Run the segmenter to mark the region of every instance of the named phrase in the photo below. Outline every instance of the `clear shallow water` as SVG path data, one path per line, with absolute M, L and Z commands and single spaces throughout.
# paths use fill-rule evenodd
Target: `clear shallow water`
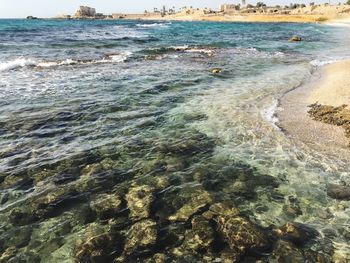
M 262 253 L 251 253 L 249 249 L 241 253 L 240 261 L 248 261 L 251 257 L 273 262 L 283 254 L 277 247 L 278 242 L 273 234 L 277 228 L 289 222 L 300 222 L 316 230 L 319 234 L 309 242 L 297 248 L 307 256 L 310 250 L 320 252 L 329 262 L 349 258 L 349 202 L 334 200 L 326 195 L 327 183 L 348 182 L 348 165 L 339 158 L 323 155 L 289 140 L 276 126 L 273 114 L 277 99 L 285 92 L 306 82 L 318 65 L 349 57 L 350 53 L 346 48 L 350 41 L 348 28 L 313 24 L 285 24 L 113 21 L 46 21 L 0 20 L 0 172 L 1 178 L 0 251 L 4 254 L 15 254 L 12 261 L 73 262 L 79 251 L 79 242 L 115 228 L 124 245 L 113 247 L 113 255 L 107 259 L 123 257 L 123 261 L 144 260 L 156 253 L 164 253 L 169 260 L 184 261 L 174 249 L 185 251 L 188 262 L 205 261 L 205 257 L 220 258 L 228 245 L 215 240 L 213 247 L 197 250 L 189 249 L 185 246 L 193 215 L 203 213 L 211 204 L 226 202 L 238 208 L 242 215 L 268 233 L 270 246 Z M 156 224 L 157 242 L 132 252 L 127 252 L 128 239 L 135 223 L 146 218 Z M 133 188 L 140 190 L 149 202 L 142 201 L 143 211 L 134 208 Z M 105 193 L 121 201 L 117 208 L 111 208 L 109 202 L 98 209 L 93 204 L 106 198 Z M 291 43 L 286 40 L 295 33 L 305 40 L 300 43 Z M 185 211 L 186 203 L 193 209 L 189 215 L 173 216 Z M 223 69 L 219 75 L 209 71 L 217 66 Z

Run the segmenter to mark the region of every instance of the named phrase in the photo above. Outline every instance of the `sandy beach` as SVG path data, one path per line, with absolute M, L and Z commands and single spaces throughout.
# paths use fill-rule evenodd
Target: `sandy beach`
M 293 10 L 288 13 L 284 13 L 281 11 L 273 13 L 261 9 L 249 10 L 227 12 L 206 13 L 202 10 L 198 9 L 188 9 L 184 11 L 173 14 L 162 15 L 159 13 L 133 14 L 120 14 L 122 18 L 135 20 L 151 20 L 174 21 L 205 21 L 228 22 L 246 22 L 287 23 L 291 22 L 296 23 L 312 23 L 331 22 L 344 23 L 350 20 L 350 16 L 349 13 L 350 7 L 346 5 L 339 6 L 319 5 L 317 6 L 309 6 L 302 8 L 298 8 Z
M 304 23 L 308 23 L 328 21 L 330 18 L 325 16 L 317 15 L 242 15 L 244 14 L 236 15 L 199 15 L 193 14 L 195 15 L 182 16 L 184 15 L 172 15 L 164 17 L 158 16 L 152 16 L 132 15 L 125 17 L 128 19 L 152 20 L 173 21 L 204 21 L 227 22 L 287 22 Z
M 349 140 L 345 135 L 344 129 L 342 127 L 324 123 L 314 120 L 309 116 L 308 112 L 310 104 L 318 103 L 322 105 L 327 105 L 336 107 L 349 103 L 350 95 L 350 81 L 348 77 L 350 72 L 350 61 L 343 61 L 328 65 L 316 72 L 309 83 L 287 93 L 280 101 L 281 109 L 278 114 L 281 128 L 290 136 L 294 139 L 298 140 L 320 151 L 326 151 L 336 155 L 341 153 L 341 156 L 349 158 L 348 148 Z

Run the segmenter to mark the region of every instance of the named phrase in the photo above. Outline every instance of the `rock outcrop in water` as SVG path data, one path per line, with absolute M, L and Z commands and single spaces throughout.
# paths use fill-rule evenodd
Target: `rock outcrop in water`
M 295 36 L 297 35 L 293 36 L 288 40 L 291 42 L 298 42 L 302 41 L 302 38 L 299 36 Z
M 26 19 L 31 20 L 37 20 L 38 18 L 39 17 L 31 16 L 27 16 Z

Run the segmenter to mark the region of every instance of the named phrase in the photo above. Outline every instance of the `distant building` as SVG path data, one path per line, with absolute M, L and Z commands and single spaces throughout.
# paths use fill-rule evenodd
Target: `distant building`
M 219 6 L 219 11 L 222 12 L 232 11 L 236 9 L 236 5 L 232 4 L 223 4 Z

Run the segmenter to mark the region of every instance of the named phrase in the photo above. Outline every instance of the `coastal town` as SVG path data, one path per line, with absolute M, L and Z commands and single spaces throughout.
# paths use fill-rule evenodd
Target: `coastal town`
M 293 4 L 282 6 L 281 5 L 269 6 L 262 2 L 257 2 L 255 5 L 247 4 L 245 0 L 238 4 L 229 3 L 221 4 L 217 9 L 209 8 L 196 8 L 192 6 L 186 6 L 176 9 L 175 6 L 169 8 L 165 6 L 151 10 L 146 10 L 141 14 L 131 14 L 119 13 L 105 14 L 97 12 L 95 8 L 81 5 L 74 15 L 60 15 L 54 18 L 63 19 L 129 19 L 152 20 L 181 20 L 194 21 L 198 20 L 215 21 L 246 21 L 269 22 L 320 22 L 327 21 L 331 19 L 347 19 L 350 14 L 350 5 L 344 4 L 331 5 L 327 3 L 317 5 L 312 2 L 308 4 Z M 28 19 L 34 19 L 31 15 Z

